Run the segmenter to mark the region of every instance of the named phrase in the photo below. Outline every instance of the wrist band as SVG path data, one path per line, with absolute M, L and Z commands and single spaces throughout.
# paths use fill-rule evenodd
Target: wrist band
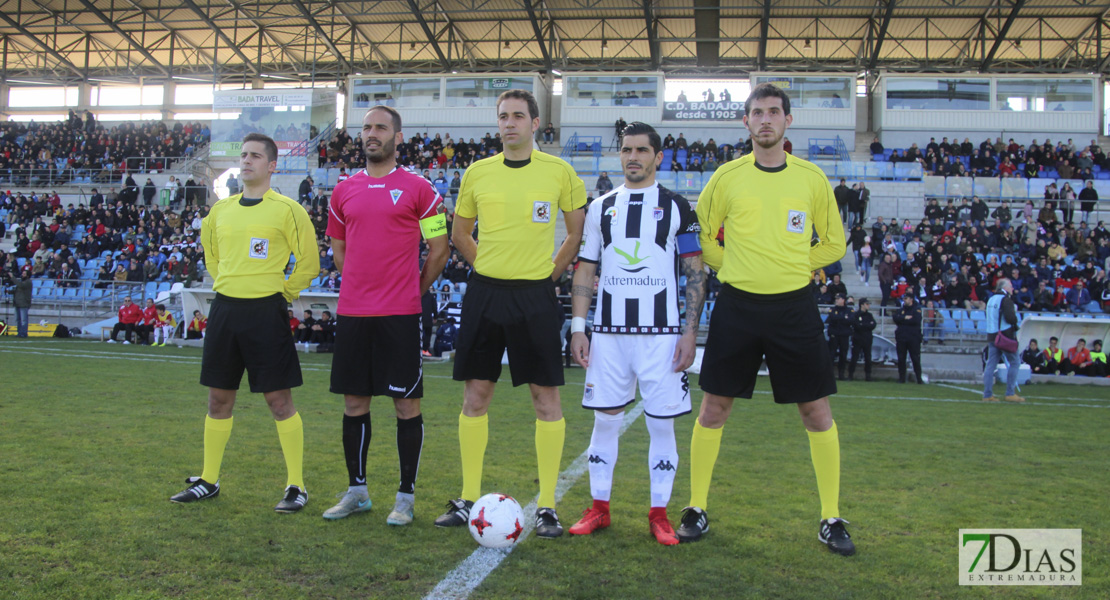
M 584 333 L 586 328 L 586 319 L 583 317 L 573 317 L 571 324 L 571 333 Z

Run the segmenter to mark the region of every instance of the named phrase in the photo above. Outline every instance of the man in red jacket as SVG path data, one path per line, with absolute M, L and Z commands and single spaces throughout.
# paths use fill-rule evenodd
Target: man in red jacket
M 1090 376 L 1094 376 L 1093 363 L 1089 350 L 1086 347 L 1086 342 L 1084 338 L 1079 338 L 1075 346 L 1066 351 L 1064 360 L 1062 361 L 1060 370 L 1062 375 L 1069 375 L 1073 374 Z
M 138 305 L 133 304 L 131 297 L 125 297 L 123 306 L 118 310 L 119 321 L 113 328 L 112 335 L 107 343 L 116 343 L 119 332 L 124 330 L 125 334 L 124 344 L 130 344 L 132 335 L 136 332 L 136 327 L 142 317 L 142 312 Z
M 149 345 L 151 342 L 151 336 L 157 323 L 157 310 L 152 298 L 147 298 L 146 303 L 146 307 L 142 309 L 142 320 L 141 325 L 136 325 L 136 343 Z

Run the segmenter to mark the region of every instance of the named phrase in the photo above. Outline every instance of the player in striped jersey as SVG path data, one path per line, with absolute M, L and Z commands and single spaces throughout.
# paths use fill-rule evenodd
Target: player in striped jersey
M 623 130 L 620 153 L 626 183 L 592 202 L 588 207 L 582 247 L 572 289 L 572 357 L 587 370 L 583 407 L 595 410 L 595 422 L 588 454 L 593 504 L 569 533 L 583 536 L 610 525 L 609 503 L 620 429 L 625 407 L 634 402 L 637 380 L 643 397 L 650 440 L 648 461 L 650 485 L 649 529 L 660 544 L 673 545 L 680 543 L 665 513 L 679 461 L 672 420 L 692 410 L 686 371 L 694 359 L 699 318 L 705 295 L 706 275 L 702 264 L 698 220 L 686 199 L 656 183 L 656 171 L 662 159 L 660 135 L 650 126 L 636 121 Z M 598 303 L 594 320 L 592 346 L 584 332 L 599 262 Z M 685 324 L 680 323 L 677 272 L 680 263 L 687 280 Z

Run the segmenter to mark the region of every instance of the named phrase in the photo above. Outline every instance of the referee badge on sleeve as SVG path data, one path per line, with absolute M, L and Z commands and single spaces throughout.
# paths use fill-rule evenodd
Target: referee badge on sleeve
M 250 258 L 263 259 L 268 258 L 268 250 L 269 240 L 264 238 L 251 238 L 249 254 Z
M 551 203 L 544 201 L 534 201 L 532 220 L 537 223 L 549 223 L 551 219 Z
M 805 233 L 806 218 L 806 214 L 804 211 L 790 210 L 788 214 L 787 231 L 795 233 Z

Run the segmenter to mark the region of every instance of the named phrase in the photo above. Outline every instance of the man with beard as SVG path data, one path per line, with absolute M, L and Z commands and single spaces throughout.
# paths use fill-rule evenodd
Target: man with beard
M 403 142 L 401 115 L 389 106 L 375 106 L 366 112 L 360 137 L 366 159 L 366 168 L 336 186 L 330 203 L 327 233 L 331 238 L 335 264 L 344 277 L 337 308 L 337 317 L 330 392 L 345 396 L 342 439 L 350 486 L 339 503 L 322 514 L 327 520 L 339 519 L 371 509 L 365 466 L 371 435 L 370 403 L 373 396 L 392 398 L 396 416 L 396 439 L 400 469 L 400 484 L 387 523 L 396 526 L 408 525 L 413 520 L 415 484 L 421 455 L 424 426 L 419 402 L 423 395 L 421 340 L 421 298 L 443 269 L 449 252 L 445 214 L 441 196 L 425 178 L 398 167 L 396 146 Z M 422 269 L 418 268 L 422 235 L 430 251 Z
M 697 205 L 704 262 L 717 271 L 722 287 L 711 320 L 699 384 L 705 393 L 691 441 L 691 501 L 683 515 L 677 536 L 684 541 L 698 540 L 708 531 L 707 496 L 725 425 L 736 397 L 751 398 L 761 365 L 766 357 L 775 403 L 796 405 L 808 435 L 821 506 L 818 540 L 840 555 L 854 555 L 855 547 L 839 514 L 840 445 L 828 398 L 838 390 L 818 308 L 809 289 L 811 273 L 841 259 L 847 247 L 835 197 L 826 175 L 815 165 L 783 151 L 783 136 L 792 121 L 789 95 L 771 84 L 762 84 L 753 89 L 745 105 L 744 121 L 753 142 L 753 153 L 719 168 L 701 193 Z M 725 245 L 721 247 L 716 238 L 723 225 Z
M 705 298 L 705 273 L 701 262 L 697 219 L 686 199 L 656 183 L 656 171 L 662 159 L 661 140 L 654 127 L 635 121 L 623 131 L 619 150 L 625 183 L 590 203 L 572 293 L 571 354 L 587 371 L 582 407 L 596 411 L 588 454 L 592 504 L 569 532 L 581 536 L 609 526 L 611 520 L 609 506 L 620 431 L 626 407 L 635 400 L 637 380 L 644 400 L 646 423 L 650 435 L 649 456 L 650 501 L 649 529 L 659 543 L 670 546 L 680 543 L 666 515 L 679 460 L 674 433 L 674 419 L 692 410 L 686 370 L 694 360 L 700 311 Z M 685 320 L 680 320 L 676 263 L 680 263 L 687 278 Z M 594 293 L 594 278 L 599 272 L 598 303 L 591 340 L 585 335 L 586 318 Z

